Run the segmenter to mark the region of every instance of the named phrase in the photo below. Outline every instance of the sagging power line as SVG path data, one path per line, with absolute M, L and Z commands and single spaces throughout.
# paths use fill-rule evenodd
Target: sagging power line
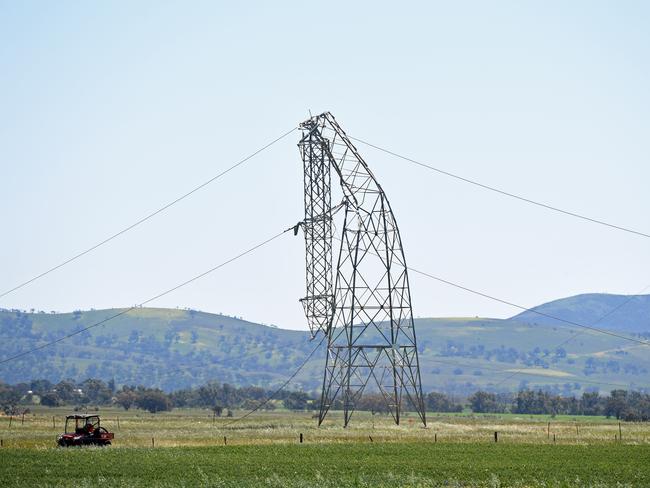
M 406 266 L 406 269 L 426 277 L 456 288 L 488 299 L 503 304 L 516 308 L 524 312 L 529 312 L 552 319 L 572 327 L 576 327 L 587 330 L 637 343 L 646 346 L 650 346 L 650 342 L 619 334 L 618 333 L 568 320 L 543 312 L 536 310 L 535 307 L 529 308 L 501 298 L 482 292 L 418 269 L 411 266 Z M 371 251 L 366 250 L 365 253 L 377 255 Z M 333 237 L 340 242 L 341 238 Z
M 646 238 L 650 238 L 650 234 L 639 231 L 609 222 L 591 217 L 544 203 L 488 185 L 472 179 L 461 176 L 408 157 L 385 148 L 355 137 L 349 137 L 353 140 L 395 157 L 435 172 L 478 187 L 533 205 L 576 218 L 642 237 Z
M 103 325 L 110 321 L 115 319 L 141 307 L 151 302 L 169 294 L 239 259 L 273 241 L 289 231 L 293 230 L 293 226 L 284 230 L 227 260 L 185 281 L 138 304 L 123 310 L 91 325 L 83 328 L 41 345 L 22 352 L 10 357 L 0 360 L 0 365 L 7 363 L 37 351 L 54 345 L 86 331 Z
M 86 255 L 111 241 L 135 228 L 190 196 L 235 169 L 295 131 L 298 127 L 295 127 L 258 149 L 221 172 L 168 203 L 151 213 L 141 218 L 132 224 L 113 234 L 105 239 L 41 273 L 1 293 L 0 294 L 0 299 L 47 275 Z
M 624 301 L 615 307 L 610 310 L 599 318 L 594 324 L 597 324 L 601 322 L 606 318 L 610 316 L 625 306 L 629 303 L 647 290 L 650 286 L 648 285 L 634 295 L 631 295 Z M 579 335 L 586 331 L 580 331 L 555 346 L 555 350 L 567 344 L 573 340 Z M 521 372 L 514 372 L 509 376 L 502 380 L 496 385 L 497 387 L 516 376 Z M 622 385 L 616 385 L 619 386 L 624 386 Z
M 527 312 L 535 313 L 535 314 L 558 321 L 572 327 L 576 327 L 636 343 L 646 346 L 650 346 L 650 342 L 619 334 L 614 332 L 554 316 L 550 314 L 536 310 L 535 308 L 529 308 L 504 299 L 475 290 L 465 286 L 408 266 L 409 270 L 421 275 L 445 284 L 468 292 Z
M 309 361 L 324 342 L 327 336 L 323 335 L 321 339 L 318 343 L 298 367 L 283 384 L 263 401 L 245 414 L 224 424 L 224 427 L 229 426 L 246 418 L 265 406 L 267 404 L 288 386 L 289 383 L 293 380 Z

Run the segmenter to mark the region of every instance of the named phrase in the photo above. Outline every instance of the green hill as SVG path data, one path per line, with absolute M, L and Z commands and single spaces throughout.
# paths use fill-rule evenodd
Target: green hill
M 650 332 L 650 295 L 632 295 L 628 296 L 607 294 L 583 294 L 560 299 L 537 306 L 533 310 L 583 324 L 592 325 L 609 330 L 633 332 Z M 526 311 L 512 318 L 517 321 L 551 325 L 558 322 L 551 318 L 542 316 L 537 313 Z
M 56 381 L 66 378 L 80 380 L 91 376 L 107 380 L 114 378 L 117 384 L 143 384 L 168 390 L 201 384 L 213 380 L 239 385 L 275 386 L 283 382 L 299 365 L 315 345 L 306 332 L 287 330 L 253 323 L 231 317 L 189 310 L 145 308 L 132 310 L 100 326 L 0 366 L 0 380 L 12 383 L 40 378 Z M 416 324 L 424 389 L 463 394 L 479 389 L 511 390 L 524 386 L 544 386 L 558 392 L 575 393 L 591 388 L 607 391 L 616 387 L 612 383 L 634 388 L 650 388 L 650 357 L 645 346 L 589 331 L 574 329 L 523 314 L 507 320 L 474 318 L 417 319 Z M 59 314 L 0 311 L 0 360 L 92 325 L 121 311 L 113 309 Z M 593 295 L 583 295 L 543 305 L 555 315 L 571 309 L 571 320 L 592 324 L 584 318 L 596 315 Z M 315 390 L 319 388 L 325 355 L 322 347 L 297 377 L 291 387 Z M 647 303 L 647 297 L 641 297 L 638 303 Z M 622 303 L 613 299 L 612 306 Z M 604 320 L 600 327 L 610 326 Z

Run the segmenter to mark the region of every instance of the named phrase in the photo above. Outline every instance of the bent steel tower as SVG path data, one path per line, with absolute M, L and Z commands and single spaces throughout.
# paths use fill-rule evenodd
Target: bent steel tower
M 385 193 L 358 151 L 330 113 L 326 112 L 301 123 L 302 136 L 299 147 L 304 166 L 304 191 L 305 219 L 300 224 L 304 231 L 306 246 L 306 272 L 307 295 L 301 299 L 313 338 L 321 331 L 327 336 L 328 345 L 319 416 L 319 426 L 336 400 L 341 399 L 344 412 L 344 426 L 348 425 L 359 399 L 365 390 L 379 391 L 395 421 L 399 425 L 401 411 L 408 406 L 416 410 L 424 426 L 426 421 L 421 385 L 416 337 L 413 320 L 408 275 L 401 239 L 396 221 Z M 336 237 L 337 256 L 333 256 L 333 219 L 340 209 L 344 214 L 341 235 Z M 343 195 L 341 204 L 332 206 L 331 168 L 339 181 Z M 335 279 L 334 272 L 333 257 L 336 261 Z

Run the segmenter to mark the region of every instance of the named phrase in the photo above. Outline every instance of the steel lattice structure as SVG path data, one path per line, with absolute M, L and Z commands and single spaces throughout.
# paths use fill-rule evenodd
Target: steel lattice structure
M 381 393 L 395 422 L 399 425 L 401 412 L 406 402 L 415 409 L 424 425 L 426 421 L 421 385 L 416 337 L 413 320 L 407 267 L 398 227 L 386 195 L 364 160 L 331 114 L 327 112 L 300 123 L 302 134 L 299 146 L 304 166 L 305 219 L 302 223 L 306 245 L 307 295 L 302 301 L 313 337 L 321 331 L 329 338 L 319 416 L 320 426 L 335 400 L 340 397 L 343 402 L 344 426 L 348 425 L 356 405 L 365 389 L 376 389 Z M 345 211 L 337 259 L 335 280 L 333 283 L 333 215 L 339 208 Z M 335 207 L 331 205 L 331 167 L 339 178 L 344 201 Z

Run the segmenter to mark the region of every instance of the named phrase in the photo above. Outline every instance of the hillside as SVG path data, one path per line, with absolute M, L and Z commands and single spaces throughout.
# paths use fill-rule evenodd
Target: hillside
M 533 310 L 579 323 L 591 325 L 610 330 L 641 333 L 642 332 L 650 332 L 650 295 L 633 295 L 629 296 L 606 294 L 583 294 L 557 300 L 537 306 Z M 512 319 L 521 322 L 544 324 L 554 324 L 558 322 L 533 312 L 527 311 L 513 317 Z
M 132 310 L 117 318 L 53 346 L 0 366 L 0 380 L 13 383 L 38 378 L 58 381 L 64 378 L 83 379 L 91 376 L 107 380 L 114 378 L 118 384 L 142 384 L 170 389 L 196 385 L 212 380 L 240 385 L 274 386 L 279 384 L 291 374 L 315 345 L 306 332 L 286 330 L 254 323 L 231 317 L 189 310 L 151 308 Z M 424 389 L 463 394 L 477 389 L 512 390 L 521 386 L 548 386 L 559 392 L 578 392 L 587 388 L 611 389 L 616 386 L 601 383 L 616 383 L 635 388 L 650 387 L 650 358 L 645 347 L 590 331 L 580 331 L 522 314 L 507 320 L 474 318 L 417 319 L 416 324 Z M 0 311 L 0 358 L 5 358 L 96 323 L 120 311 L 114 309 L 58 314 Z M 594 323 L 585 318 L 595 316 L 598 303 L 608 300 L 615 306 L 622 303 L 608 294 L 600 301 L 597 295 L 581 295 L 543 305 L 538 309 L 586 323 Z M 321 349 L 296 378 L 292 388 L 319 389 L 325 354 Z M 617 329 L 641 330 L 641 322 L 621 319 L 610 325 Z M 648 303 L 645 295 L 637 302 Z M 641 312 L 629 311 L 629 318 Z M 529 374 L 510 375 L 522 370 Z M 604 320 L 599 327 L 610 327 Z

